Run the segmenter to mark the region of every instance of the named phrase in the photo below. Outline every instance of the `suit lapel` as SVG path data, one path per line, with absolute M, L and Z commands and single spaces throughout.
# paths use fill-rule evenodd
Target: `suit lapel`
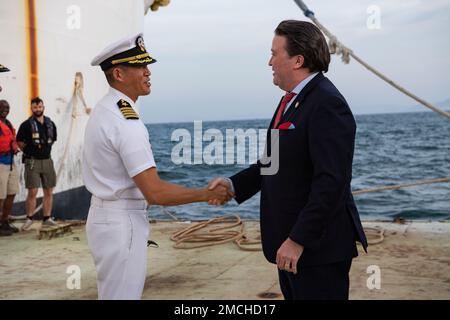
M 289 108 L 281 118 L 280 120 L 280 124 L 287 121 L 287 120 L 292 119 L 299 109 L 301 109 L 301 104 L 304 100 L 308 93 L 312 91 L 315 86 L 325 78 L 322 73 L 319 73 L 303 88 L 301 92 L 297 95 Z M 270 155 L 271 151 L 270 149 L 271 143 L 271 138 L 270 131 L 272 127 L 277 113 L 279 108 L 280 108 L 281 104 L 283 98 L 281 98 L 276 109 L 269 126 L 266 137 L 266 141 L 267 155 Z M 299 104 L 298 108 L 294 108 L 297 103 Z
M 301 109 L 302 104 L 309 93 L 324 79 L 325 79 L 324 75 L 320 72 L 305 86 L 297 96 L 288 109 L 281 118 L 280 123 L 282 123 L 294 118 L 295 114 L 297 114 L 297 111 Z M 295 106 L 298 104 L 298 105 L 297 109 Z
M 289 108 L 283 115 L 281 118 L 280 123 L 281 123 L 285 122 L 292 118 L 292 115 L 296 113 L 297 109 L 299 109 L 300 105 L 300 100 L 302 100 L 299 94 L 294 101 L 292 103 Z

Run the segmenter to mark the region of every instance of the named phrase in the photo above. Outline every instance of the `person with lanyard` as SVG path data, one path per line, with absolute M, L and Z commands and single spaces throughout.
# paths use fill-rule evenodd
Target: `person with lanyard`
M 0 100 L 0 208 L 2 211 L 0 223 L 0 236 L 8 236 L 20 230 L 9 222 L 9 218 L 13 204 L 15 196 L 19 191 L 19 176 L 18 171 L 14 163 L 14 155 L 18 152 L 18 148 L 16 140 L 16 133 L 14 128 L 10 121 L 7 119 L 10 109 L 9 103 L 5 100 Z
M 44 194 L 43 201 L 43 220 L 42 225 L 47 226 L 53 226 L 57 224 L 51 217 L 53 197 L 53 189 L 56 185 L 56 174 L 51 156 L 52 145 L 57 140 L 57 131 L 56 126 L 52 120 L 44 115 L 45 106 L 41 98 L 37 97 L 31 100 L 31 106 L 32 116 L 20 125 L 17 135 L 17 142 L 19 147 L 23 152 L 23 161 L 25 164 L 25 169 L 24 173 L 25 183 L 28 192 L 26 200 L 26 212 L 27 218 L 21 229 L 24 231 L 28 231 L 33 223 L 33 217 L 35 213 L 37 193 L 42 184 Z

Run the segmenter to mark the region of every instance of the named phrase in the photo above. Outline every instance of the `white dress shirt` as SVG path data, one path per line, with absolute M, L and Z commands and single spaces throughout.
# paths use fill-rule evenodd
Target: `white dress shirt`
M 291 92 L 295 93 L 297 96 L 305 86 L 320 72 L 316 72 L 314 73 L 313 73 L 299 83 Z M 285 114 L 286 112 L 294 101 L 296 97 L 293 97 L 295 98 L 291 100 L 286 107 L 284 111 Z
M 150 144 L 148 131 L 141 119 L 133 120 L 127 120 L 120 111 L 117 102 L 122 99 L 126 100 L 137 113 L 134 102 L 124 94 L 114 88 L 110 88 L 108 93 L 97 103 L 91 115 L 86 128 L 82 159 L 82 170 L 83 178 L 86 188 L 96 197 L 103 200 L 134 199 L 145 199 L 143 195 L 131 178 L 147 169 L 156 166 Z
M 310 75 L 299 83 L 291 92 L 296 93 L 297 96 L 305 86 L 320 72 L 315 72 Z M 231 187 L 231 191 L 234 193 L 235 191 L 234 186 L 231 179 L 227 177 L 222 177 L 229 183 Z M 294 101 L 295 100 L 295 96 L 294 99 L 291 100 L 286 107 L 284 113 L 285 113 Z

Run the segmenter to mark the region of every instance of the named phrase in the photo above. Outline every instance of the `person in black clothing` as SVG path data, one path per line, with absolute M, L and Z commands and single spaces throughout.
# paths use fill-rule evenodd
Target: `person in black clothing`
M 271 167 L 275 165 L 278 170 L 269 174 L 265 162 L 260 161 L 228 178 L 224 177 L 214 179 L 210 184 L 211 189 L 220 184 L 235 192 L 235 199 L 239 204 L 249 199 L 260 191 L 260 221 L 263 252 L 268 261 L 277 265 L 280 287 L 285 299 L 348 299 L 349 289 L 349 273 L 353 259 L 358 255 L 356 241 L 361 242 L 363 248 L 367 250 L 367 241 L 351 191 L 352 167 L 355 140 L 356 124 L 350 108 L 345 99 L 331 81 L 322 74 L 328 71 L 330 55 L 326 40 L 321 32 L 314 24 L 303 21 L 288 20 L 280 23 L 275 30 L 269 63 L 273 73 L 273 83 L 286 93 L 278 105 L 271 122 L 266 146 L 272 160 Z M 272 140 L 271 129 L 278 133 Z M 271 149 L 272 141 L 278 148 Z M 278 159 L 278 165 L 274 164 L 273 159 Z
M 43 225 L 54 225 L 56 224 L 50 216 L 52 211 L 53 189 L 56 184 L 56 175 L 51 155 L 52 144 L 57 140 L 57 133 L 56 126 L 50 118 L 44 116 L 45 107 L 41 98 L 37 97 L 31 100 L 31 106 L 32 116 L 20 125 L 17 135 L 17 142 L 20 148 L 23 152 L 23 158 L 25 165 L 25 184 L 28 191 L 26 202 L 26 208 L 27 220 L 21 229 L 27 231 L 31 226 L 33 222 L 33 217 L 36 206 L 36 198 L 38 190 L 41 184 L 44 192 L 43 209 Z

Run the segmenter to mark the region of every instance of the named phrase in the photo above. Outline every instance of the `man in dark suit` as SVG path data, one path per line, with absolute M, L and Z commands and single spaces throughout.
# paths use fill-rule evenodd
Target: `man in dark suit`
M 261 235 L 264 254 L 268 261 L 277 264 L 281 289 L 285 299 L 348 299 L 349 285 L 349 275 L 352 259 L 358 255 L 356 241 L 360 241 L 366 251 L 367 242 L 351 192 L 352 166 L 356 127 L 355 120 L 345 99 L 331 82 L 321 73 L 329 71 L 330 55 L 325 38 L 317 27 L 309 22 L 289 20 L 281 22 L 275 31 L 269 64 L 272 68 L 274 84 L 287 92 L 279 104 L 270 125 L 270 129 L 278 129 L 278 141 L 274 142 L 268 133 L 266 147 L 272 159 L 278 159 L 278 171 L 267 175 L 262 170 L 266 167 L 261 161 L 229 178 L 217 178 L 210 182 L 211 190 L 218 185 L 227 186 L 235 195 L 235 200 L 240 204 L 261 191 L 260 210 Z M 278 155 L 273 155 L 277 150 L 270 150 L 272 145 L 278 145 Z

